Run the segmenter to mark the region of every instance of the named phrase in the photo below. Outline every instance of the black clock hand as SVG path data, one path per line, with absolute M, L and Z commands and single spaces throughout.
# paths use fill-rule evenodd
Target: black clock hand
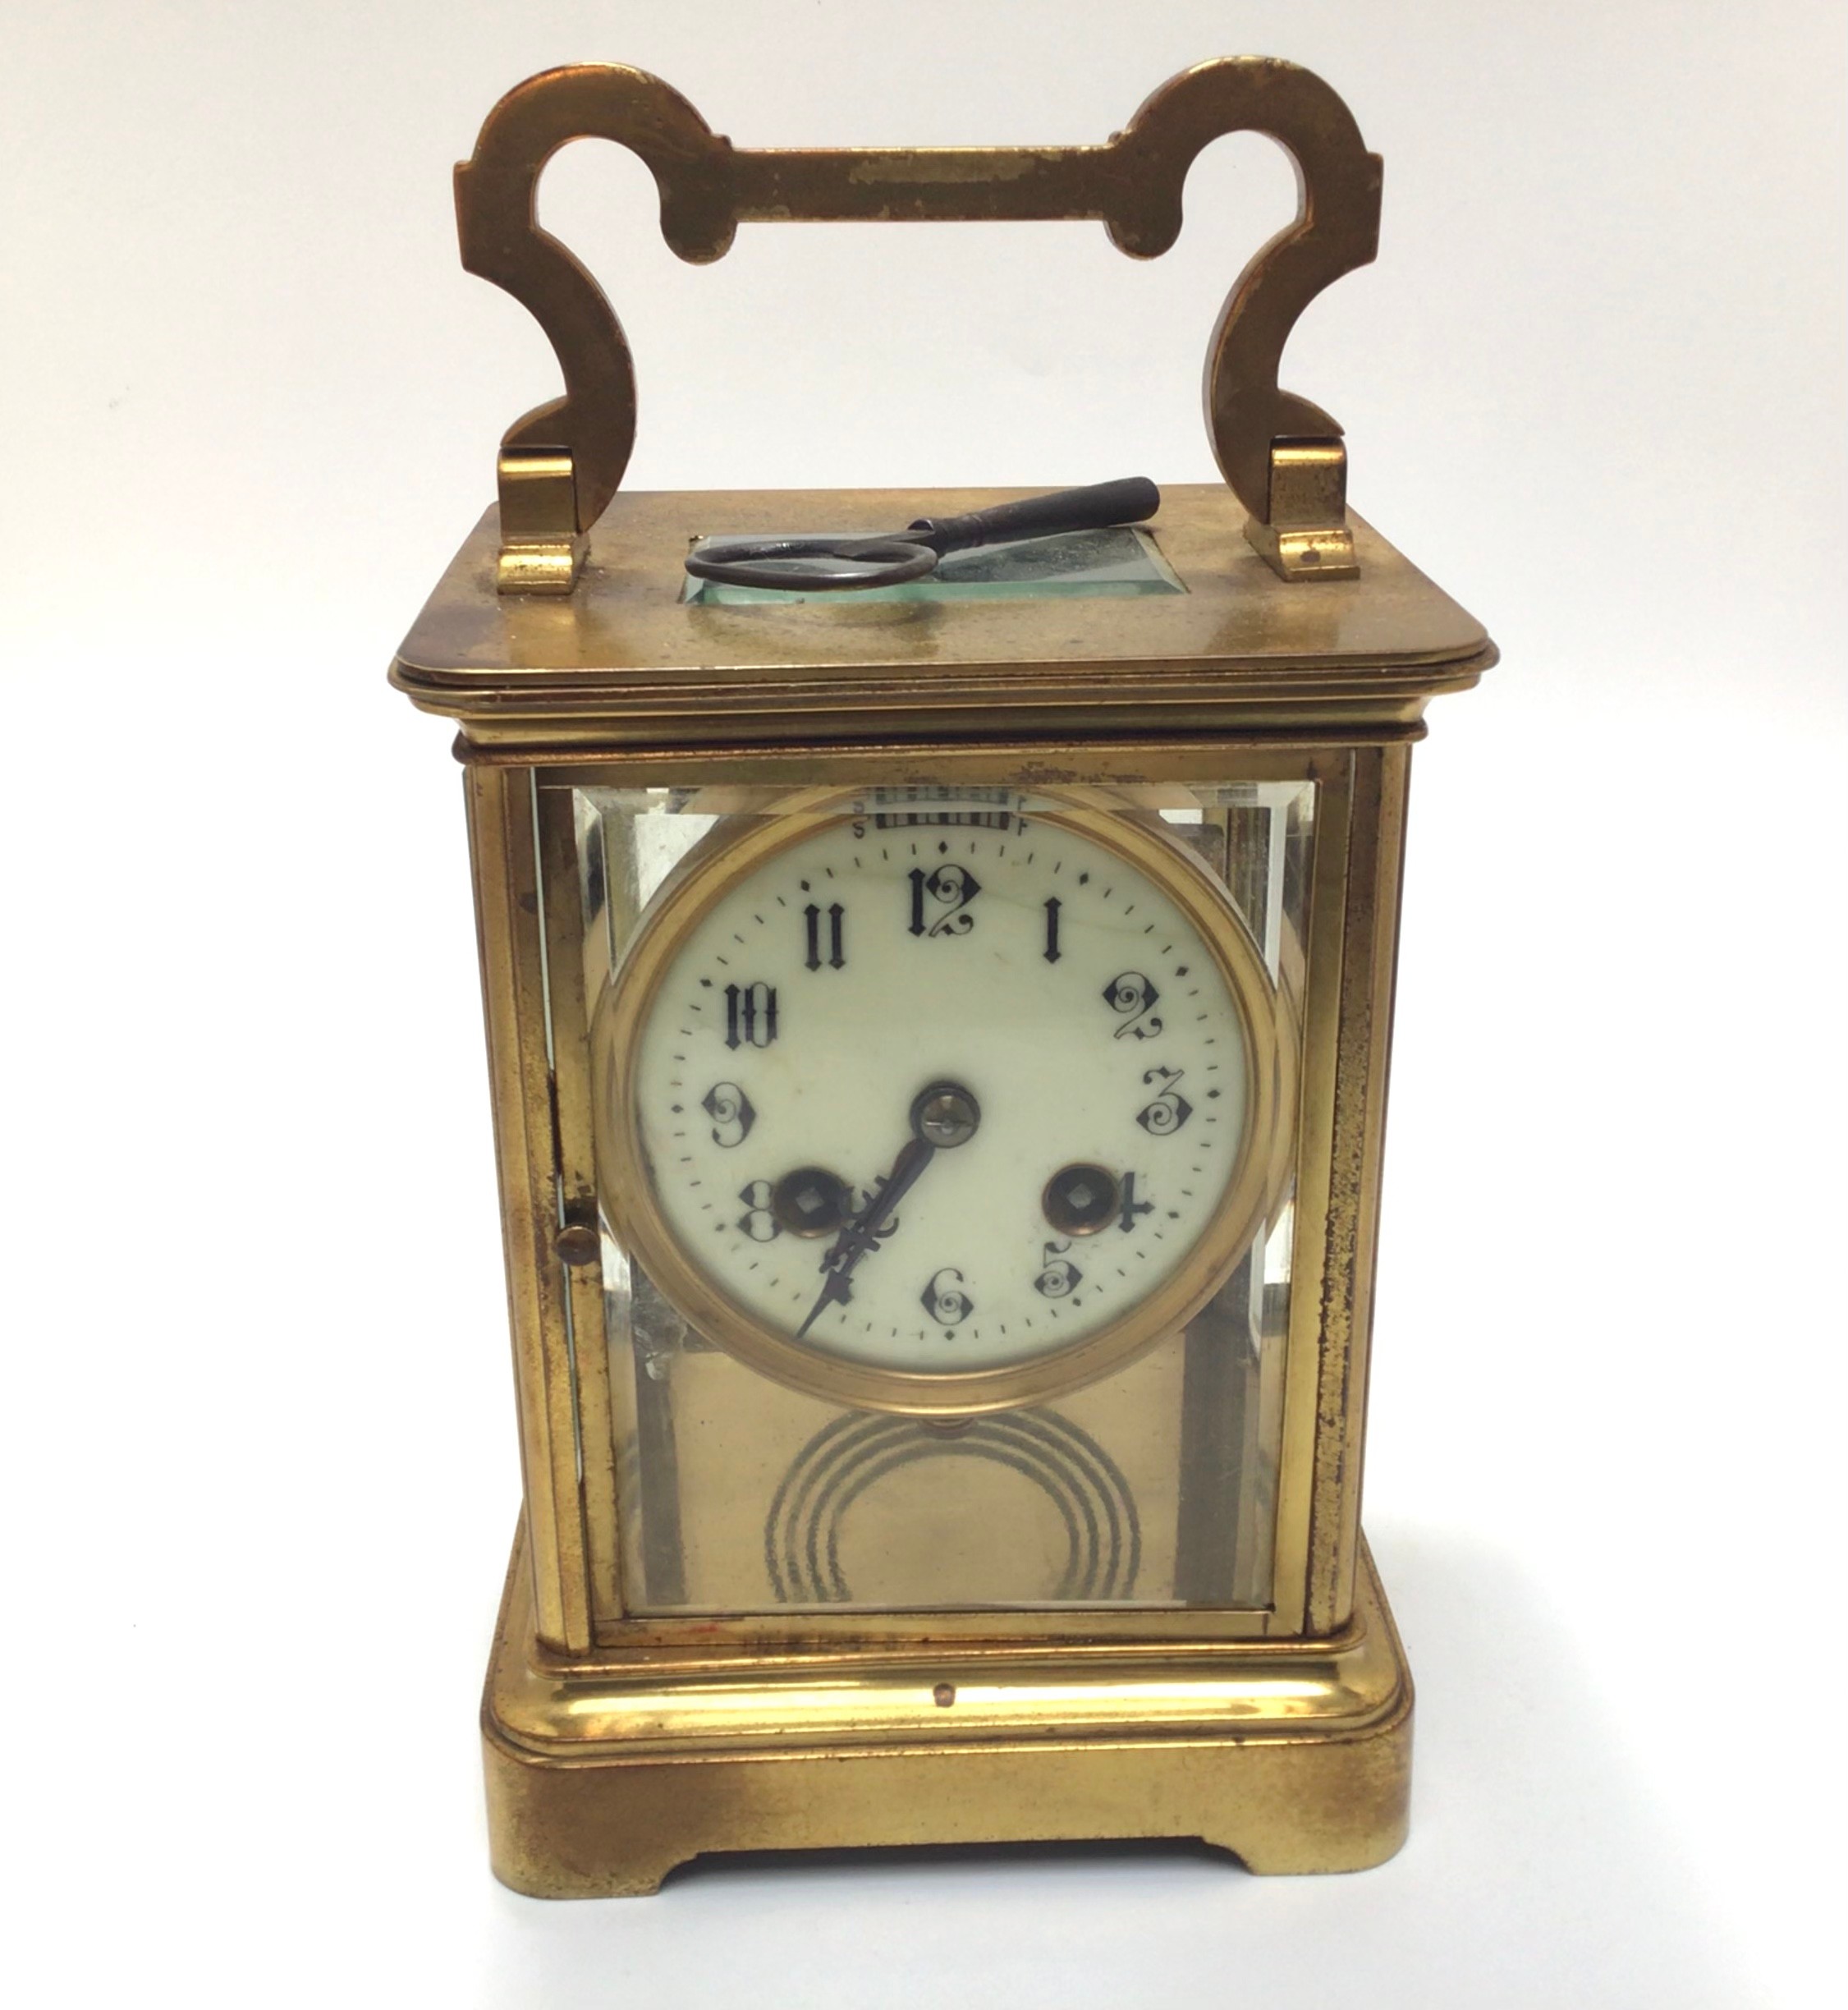
M 851 1296 L 850 1276 L 855 1265 L 877 1246 L 879 1231 L 932 1159 L 938 1148 L 915 1138 L 908 1141 L 872 1201 L 844 1226 L 821 1261 L 827 1277 L 819 1296 L 797 1330 L 796 1338 L 800 1339 L 831 1304 L 847 1302 Z
M 879 1232 L 938 1150 L 965 1143 L 979 1124 L 979 1110 L 974 1096 L 957 1084 L 938 1081 L 915 1098 L 910 1116 L 914 1135 L 898 1155 L 883 1183 L 865 1207 L 843 1227 L 821 1262 L 827 1276 L 820 1294 L 794 1336 L 801 1339 L 830 1305 L 847 1303 L 851 1297 L 851 1274 L 855 1266 L 879 1245 Z

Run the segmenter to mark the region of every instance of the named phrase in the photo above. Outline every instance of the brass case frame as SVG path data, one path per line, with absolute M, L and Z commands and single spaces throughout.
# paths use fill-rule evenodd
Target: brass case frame
M 1195 1838 L 1230 1851 L 1259 1874 L 1364 1869 L 1392 1856 L 1405 1838 L 1409 1799 L 1412 1692 L 1404 1656 L 1369 1558 L 1350 1623 L 1328 1639 L 1151 1656 L 1084 1646 L 1034 1651 L 1016 1643 L 920 1646 L 906 1655 L 813 1653 L 750 1664 L 624 1666 L 532 1648 L 531 1569 L 516 1543 L 484 1700 L 483 1723 L 493 1867 L 503 1884 L 534 1898 L 645 1895 L 679 1864 L 706 1852 L 1099 1838 Z
M 496 1870 L 515 1888 L 549 1897 L 650 1890 L 671 1865 L 702 1851 L 903 1842 L 1185 1835 L 1224 1844 L 1255 1870 L 1348 1870 L 1382 1861 L 1403 1838 L 1409 1769 L 1410 1680 L 1359 1532 L 1361 1451 L 1405 806 L 1412 732 L 1405 727 L 1364 743 L 1280 745 L 1268 735 L 1029 747 L 1007 741 L 854 751 L 853 770 L 865 784 L 1017 779 L 1027 766 L 1089 783 L 1311 779 L 1318 786 L 1297 1113 L 1296 1200 L 1272 1602 L 1268 1610 L 757 1615 L 730 1620 L 624 1616 L 612 1426 L 621 1402 L 608 1374 L 598 1273 L 563 1260 L 560 1237 L 596 1218 L 595 1160 L 570 787 L 594 780 L 788 783 L 847 758 L 841 746 L 731 751 L 561 748 L 555 758 L 517 764 L 489 746 L 466 769 L 525 1483 L 525 1512 L 483 1712 Z M 944 1689 L 986 1709 L 935 1702 Z
M 1332 416 L 1278 384 L 1280 353 L 1303 307 L 1375 252 L 1381 165 L 1328 86 L 1287 62 L 1231 57 L 1172 78 L 1102 145 L 951 149 L 737 149 L 659 80 L 620 66 L 575 66 L 528 80 L 495 108 L 456 181 L 464 264 L 527 306 L 554 348 L 565 392 L 509 429 L 498 456 L 499 507 L 479 525 L 399 653 L 392 677 L 419 707 L 459 722 L 466 782 L 525 1480 L 525 1510 L 483 1709 L 495 1870 L 516 1889 L 553 1897 L 651 1890 L 672 1865 L 707 1850 L 1073 1838 L 1199 1836 L 1264 1871 L 1358 1869 L 1392 1854 L 1405 1826 L 1412 1691 L 1359 1529 L 1361 1457 L 1409 753 L 1430 696 L 1469 687 L 1495 658 L 1487 635 L 1346 506 L 1346 452 Z M 1310 780 L 1318 789 L 1295 1108 L 1295 1220 L 1269 1607 L 650 1617 L 625 1608 L 614 1445 L 627 1421 L 603 1347 L 590 1052 L 570 788 L 576 782 L 790 788 L 956 782 L 1039 789 Z M 1002 501 L 998 493 L 646 493 L 621 488 L 636 422 L 634 375 L 621 326 L 589 273 L 537 222 L 538 179 L 559 147 L 594 135 L 631 147 L 657 181 L 666 241 L 690 261 L 721 256 L 742 221 L 1099 218 L 1120 249 L 1153 257 L 1174 242 L 1191 163 L 1220 134 L 1247 129 L 1278 139 L 1299 168 L 1299 213 L 1237 278 L 1208 344 L 1204 415 L 1226 486 L 1167 489 L 1155 535 L 1185 592 L 1155 599 L 902 608 L 737 609 L 676 597 L 682 558 L 699 535 L 880 525 Z

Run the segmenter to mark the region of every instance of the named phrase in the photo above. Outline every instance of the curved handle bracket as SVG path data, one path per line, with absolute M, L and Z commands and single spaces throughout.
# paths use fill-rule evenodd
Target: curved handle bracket
M 727 250 L 741 221 L 1101 220 L 1117 247 L 1136 258 L 1160 256 L 1179 236 L 1186 173 L 1213 140 L 1241 130 L 1267 133 L 1292 154 L 1299 177 L 1298 215 L 1249 263 L 1232 288 L 1209 339 L 1204 381 L 1205 420 L 1220 470 L 1249 512 L 1247 537 L 1286 578 L 1351 576 L 1354 550 L 1345 515 L 1345 454 L 1335 420 L 1277 382 L 1282 347 L 1303 309 L 1332 282 L 1376 255 L 1382 170 L 1341 99 L 1314 74 L 1280 59 L 1236 57 L 1198 65 L 1158 88 L 1121 131 L 1102 145 L 985 149 L 736 149 L 661 80 L 626 66 L 572 66 L 543 73 L 516 87 L 487 117 L 471 158 L 455 170 L 462 264 L 511 293 L 537 319 L 558 356 L 566 394 L 525 415 L 506 434 L 500 453 L 501 590 L 569 592 L 582 562 L 585 537 L 619 485 L 633 446 L 637 409 L 631 356 L 619 321 L 584 265 L 537 223 L 536 189 L 545 163 L 573 139 L 599 137 L 630 147 L 655 177 L 665 241 L 683 259 L 708 263 Z

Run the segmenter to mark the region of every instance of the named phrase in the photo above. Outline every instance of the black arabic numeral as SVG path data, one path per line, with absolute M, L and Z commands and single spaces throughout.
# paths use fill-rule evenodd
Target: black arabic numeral
M 1113 1037 L 1120 1039 L 1128 1034 L 1140 1040 L 1158 1036 L 1162 1030 L 1162 1021 L 1151 1012 L 1160 995 L 1152 981 L 1140 972 L 1131 971 L 1119 975 L 1107 984 L 1101 994 L 1112 1011 L 1122 1017 L 1124 1022 L 1114 1030 Z
M 953 1327 L 965 1319 L 974 1309 L 971 1297 L 958 1287 L 965 1281 L 961 1270 L 946 1267 L 934 1274 L 926 1284 L 919 1301 L 931 1317 L 944 1326 Z
M 1137 1216 L 1153 1212 L 1153 1204 L 1145 1200 L 1139 1202 L 1136 1198 L 1135 1173 L 1125 1173 L 1121 1187 L 1121 1210 L 1118 1224 L 1124 1233 L 1130 1232 L 1134 1228 Z
M 966 911 L 982 888 L 973 875 L 959 865 L 942 865 L 927 874 L 920 867 L 910 871 L 910 932 L 916 937 L 967 934 L 974 925 L 974 916 Z
M 1138 1114 L 1135 1121 L 1151 1136 L 1169 1136 L 1180 1130 L 1191 1115 L 1193 1107 L 1178 1091 L 1178 1085 L 1184 1076 L 1184 1069 L 1158 1067 L 1145 1072 L 1143 1077 L 1144 1085 L 1161 1085 L 1160 1092 Z
M 1062 1297 L 1070 1294 L 1082 1280 L 1082 1272 L 1065 1256 L 1071 1246 L 1069 1241 L 1049 1241 L 1043 1245 L 1042 1255 L 1043 1269 L 1034 1281 L 1034 1288 L 1048 1298 Z
M 727 1008 L 727 1046 L 736 1050 L 741 1044 L 765 1049 L 773 1043 L 777 1035 L 777 999 L 775 988 L 759 981 L 745 985 L 727 984 L 725 989 Z
M 736 1225 L 754 1241 L 763 1243 L 775 1240 L 783 1230 L 773 1209 L 773 1191 L 770 1182 L 762 1179 L 752 1180 L 739 1191 L 738 1199 L 745 1203 L 747 1212 L 739 1218 Z
M 806 948 L 805 967 L 813 971 L 823 967 L 823 911 L 812 902 L 804 908 Z M 844 907 L 837 902 L 831 904 L 824 912 L 828 925 L 828 966 L 837 970 L 844 967 Z
M 702 1099 L 700 1105 L 713 1122 L 712 1140 L 722 1149 L 733 1149 L 745 1142 L 756 1119 L 756 1113 L 744 1090 L 736 1083 L 723 1081 L 714 1085 Z

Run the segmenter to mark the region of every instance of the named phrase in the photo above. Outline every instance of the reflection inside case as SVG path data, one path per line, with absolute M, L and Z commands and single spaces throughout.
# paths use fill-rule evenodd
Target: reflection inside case
M 596 1068 L 603 1281 L 627 1611 L 769 1615 L 800 1608 L 1261 1607 L 1268 1603 L 1290 1273 L 1294 1049 L 1315 795 L 1310 782 L 1035 796 L 1004 790 L 892 789 L 792 801 L 762 791 L 574 790 L 585 983 L 610 1064 Z M 912 1075 L 968 1090 L 977 1113 L 965 1139 L 934 1145 L 911 1126 Z M 649 943 L 672 938 L 642 1008 L 622 1010 Z M 878 1210 L 893 1178 L 909 1179 L 896 1206 Z

